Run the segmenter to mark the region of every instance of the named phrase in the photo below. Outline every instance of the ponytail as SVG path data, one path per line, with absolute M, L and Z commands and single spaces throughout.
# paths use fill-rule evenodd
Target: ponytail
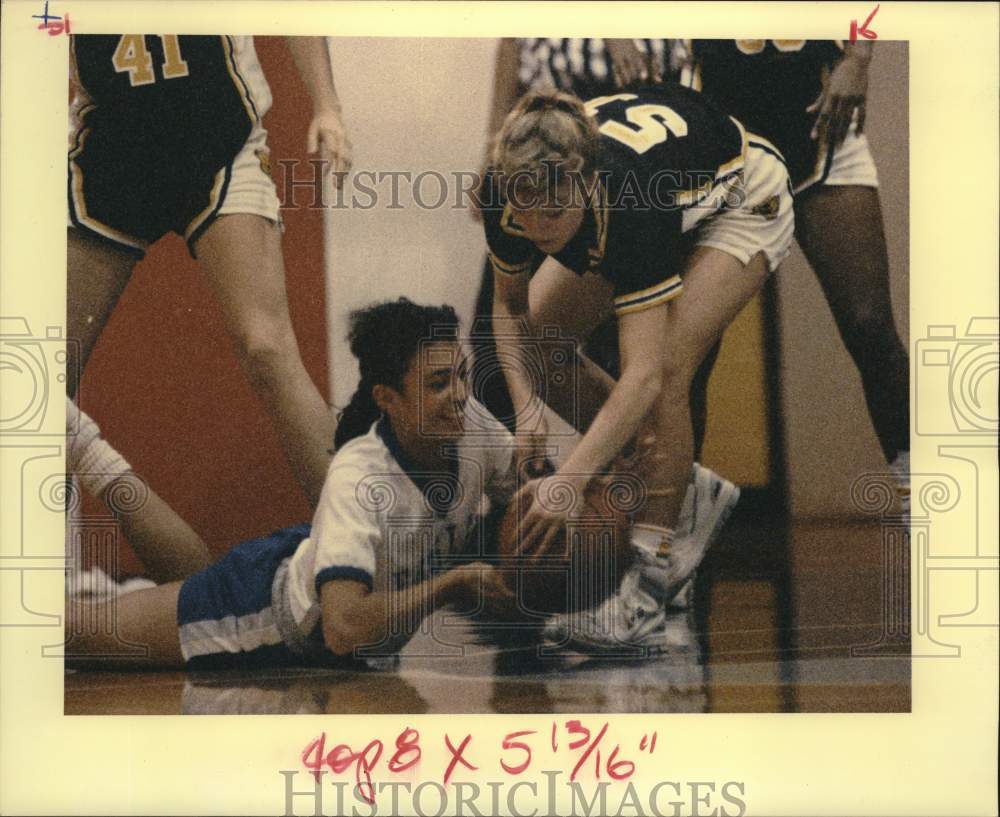
M 342 446 L 352 439 L 365 434 L 381 413 L 375 402 L 371 386 L 362 380 L 347 406 L 338 413 L 337 418 L 338 422 L 334 439 L 335 450 L 339 450 Z
M 508 114 L 493 143 L 491 159 L 493 166 L 504 178 L 512 180 L 529 174 L 537 179 L 536 189 L 545 192 L 567 172 L 577 172 L 587 179 L 596 170 L 600 138 L 596 122 L 580 99 L 569 93 L 552 90 L 540 90 L 526 93 Z M 560 169 L 553 177 L 553 167 Z
M 372 394 L 375 385 L 387 385 L 399 391 L 410 363 L 419 350 L 422 342 L 437 337 L 457 338 L 459 321 L 454 309 L 448 305 L 436 307 L 416 305 L 404 296 L 394 301 L 379 303 L 351 312 L 348 338 L 351 352 L 358 361 L 361 377 L 359 385 L 350 402 L 338 415 L 338 423 L 334 440 L 336 451 L 352 439 L 365 434 L 381 413 Z

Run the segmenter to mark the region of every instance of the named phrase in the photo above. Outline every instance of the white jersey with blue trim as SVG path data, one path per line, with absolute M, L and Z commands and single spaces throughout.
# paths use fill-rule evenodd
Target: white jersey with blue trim
M 374 423 L 368 433 L 345 444 L 333 458 L 314 518 L 310 537 L 302 542 L 289 563 L 289 596 L 291 611 L 302 634 L 312 633 L 320 619 L 319 589 L 327 580 L 348 579 L 362 582 L 372 591 L 394 592 L 430 579 L 432 562 L 463 550 L 484 509 L 484 497 L 493 503 L 506 504 L 514 492 L 513 436 L 482 405 L 470 398 L 466 406 L 466 428 L 476 428 L 446 449 L 451 468 L 437 472 L 421 472 L 408 467 L 385 420 Z M 401 649 L 407 637 L 401 636 L 382 646 L 387 653 Z

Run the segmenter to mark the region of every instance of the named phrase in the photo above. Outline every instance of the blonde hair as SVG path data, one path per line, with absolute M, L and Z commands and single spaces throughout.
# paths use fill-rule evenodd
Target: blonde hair
M 492 165 L 503 178 L 514 181 L 518 188 L 525 186 L 546 195 L 572 172 L 588 178 L 595 172 L 600 138 L 595 120 L 587 112 L 582 101 L 573 94 L 548 89 L 529 92 L 522 97 L 506 117 L 495 139 L 491 153 Z

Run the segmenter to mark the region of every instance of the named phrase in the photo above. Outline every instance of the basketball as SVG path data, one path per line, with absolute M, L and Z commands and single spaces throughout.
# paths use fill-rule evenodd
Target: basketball
M 530 508 L 530 502 L 513 503 L 507 510 L 500 524 L 498 536 L 499 567 L 507 583 L 515 593 L 522 613 L 548 615 L 578 611 L 595 607 L 616 591 L 632 559 L 626 503 L 633 487 L 614 480 L 595 484 L 581 497 L 573 497 L 568 490 L 559 494 L 558 483 L 549 500 L 554 504 L 574 502 L 568 521 L 544 555 L 516 554 L 520 539 L 519 524 Z

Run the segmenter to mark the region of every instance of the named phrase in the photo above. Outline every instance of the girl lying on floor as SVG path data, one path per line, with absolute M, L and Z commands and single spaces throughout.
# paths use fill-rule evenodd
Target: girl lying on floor
M 350 658 L 378 658 L 398 652 L 429 613 L 445 604 L 510 615 L 516 600 L 493 565 L 469 560 L 486 551 L 483 542 L 471 542 L 472 556 L 450 564 L 449 557 L 470 552 L 470 538 L 474 539 L 484 497 L 505 505 L 513 491 L 513 439 L 505 428 L 470 398 L 460 363 L 457 315 L 450 306 L 419 306 L 402 297 L 351 314 L 350 350 L 359 359 L 360 386 L 339 420 L 336 451 L 312 524 L 302 524 L 236 545 L 218 561 L 210 565 L 207 547 L 179 516 L 151 490 L 141 509 L 119 517 L 127 537 L 159 585 L 98 602 L 67 598 L 66 635 L 72 638 L 74 654 L 100 658 L 120 651 L 122 641 L 145 646 L 145 656 L 114 660 L 144 667 L 186 667 L 194 670 L 275 664 L 336 663 Z M 70 443 L 68 468 L 83 475 L 85 488 L 104 499 L 123 481 L 140 479 L 100 435 L 96 425 L 81 412 L 80 431 Z M 80 632 L 73 622 L 97 620 L 117 622 L 112 632 Z

